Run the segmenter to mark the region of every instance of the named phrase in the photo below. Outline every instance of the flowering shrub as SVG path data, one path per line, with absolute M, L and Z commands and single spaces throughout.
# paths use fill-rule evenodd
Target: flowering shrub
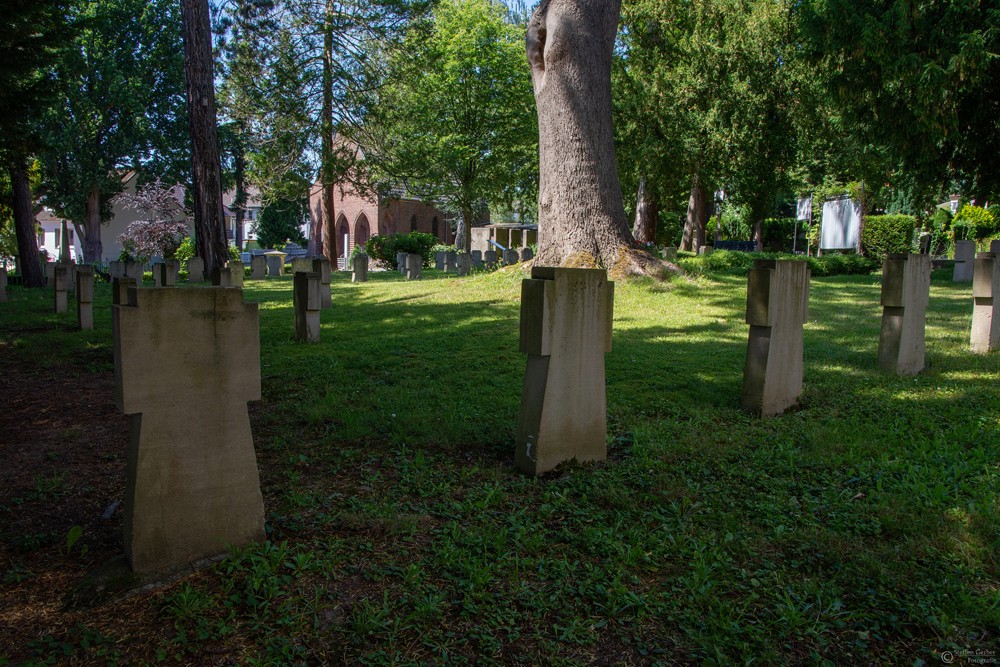
M 173 187 L 167 187 L 158 179 L 140 187 L 135 194 L 121 193 L 116 198 L 125 208 L 140 211 L 146 217 L 130 224 L 117 239 L 135 258 L 146 260 L 156 254 L 171 259 L 188 232 L 188 213 L 179 200 Z

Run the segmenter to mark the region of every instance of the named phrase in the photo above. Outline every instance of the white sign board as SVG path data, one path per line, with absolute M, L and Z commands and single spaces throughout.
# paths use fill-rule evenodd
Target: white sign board
M 812 216 L 812 197 L 804 197 L 797 200 L 797 212 L 796 219 L 800 221 L 810 221 Z
M 859 239 L 861 220 L 861 211 L 859 203 L 847 198 L 825 202 L 823 206 L 820 240 L 820 248 L 825 250 L 842 249 L 853 249 L 857 247 Z

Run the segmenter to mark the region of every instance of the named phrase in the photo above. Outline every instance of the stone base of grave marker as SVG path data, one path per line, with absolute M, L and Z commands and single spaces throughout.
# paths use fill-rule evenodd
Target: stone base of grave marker
M 321 308 L 320 285 L 320 274 L 316 272 L 299 272 L 294 273 L 293 300 L 295 320 L 295 340 L 303 342 L 318 342 L 320 338 L 320 312 Z
M 954 259 L 953 282 L 969 282 L 973 280 L 974 264 L 976 253 L 976 245 L 974 241 L 962 240 L 955 242 Z
M 519 263 L 520 257 L 517 251 L 512 249 L 509 249 L 503 252 L 503 263 L 506 265 L 513 265 Z
M 772 416 L 781 414 L 796 404 L 802 388 L 803 370 L 803 326 L 807 317 L 809 282 L 809 272 L 806 262 L 794 260 L 757 260 L 748 277 L 746 320 L 750 327 L 741 404 L 744 410 L 760 416 Z
M 368 273 L 369 263 L 369 255 L 361 253 L 354 256 L 352 263 L 352 283 L 357 283 L 366 282 Z
M 971 352 L 983 354 L 1000 349 L 1000 313 L 997 312 L 1000 305 L 1000 255 L 992 253 L 979 253 L 974 261 L 973 297 L 974 301 L 970 343 Z
M 93 265 L 76 266 L 75 277 L 78 322 L 80 330 L 89 330 L 94 328 L 93 321 L 93 306 L 95 273 Z
M 533 267 L 530 279 L 523 280 L 520 322 L 520 351 L 528 355 L 524 379 L 516 437 L 515 464 L 524 472 L 535 475 L 547 472 L 566 460 L 595 461 L 606 459 L 606 405 L 604 356 L 611 348 L 614 283 L 608 281 L 605 270 Z
M 930 256 L 925 254 L 891 254 L 884 260 L 881 299 L 883 314 L 878 353 L 878 366 L 881 370 L 906 375 L 914 375 L 923 370 L 925 359 L 925 319 L 929 296 L 931 264 Z
M 204 259 L 193 255 L 187 262 L 188 282 L 202 282 L 205 280 Z
M 529 261 L 533 259 L 533 251 L 528 247 L 523 247 L 520 253 L 520 258 L 521 262 L 525 262 Z
M 483 253 L 483 262 L 486 267 L 491 269 L 496 267 L 498 259 L 496 251 L 488 250 Z
M 407 280 L 417 280 L 421 279 L 422 260 L 422 256 L 418 254 L 408 254 L 406 260 L 406 276 Z
M 471 252 L 471 256 L 474 263 L 478 261 L 481 264 L 483 260 L 483 255 L 482 251 L 478 250 L 474 250 Z
M 52 265 L 52 278 L 50 284 L 53 285 L 54 297 L 54 308 L 56 313 L 65 313 L 68 309 L 68 290 L 70 278 L 70 267 L 68 264 L 56 263 Z
M 257 304 L 244 303 L 241 290 L 221 288 L 189 289 L 132 289 L 133 304 L 113 307 L 116 404 L 124 413 L 133 415 L 124 507 L 124 538 L 126 555 L 136 573 L 166 570 L 226 552 L 229 548 L 264 539 L 264 511 L 246 401 L 260 399 L 259 333 Z

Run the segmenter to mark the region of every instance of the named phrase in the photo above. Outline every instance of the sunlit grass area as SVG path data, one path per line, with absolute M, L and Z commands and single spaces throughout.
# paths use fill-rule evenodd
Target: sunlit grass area
M 616 285 L 613 351 L 606 355 L 609 461 L 596 465 L 571 464 L 539 480 L 513 469 L 513 443 L 524 363 L 517 340 L 521 272 L 516 269 L 458 279 L 430 269 L 419 283 L 385 271 L 358 285 L 345 273 L 333 274 L 333 308 L 322 313 L 321 343 L 294 342 L 290 278 L 246 282 L 245 298 L 260 304 L 263 401 L 251 409 L 267 514 L 268 543 L 239 550 L 206 571 L 128 600 L 147 619 L 140 642 L 114 622 L 120 600 L 81 610 L 53 610 L 44 630 L 24 637 L 9 660 L 45 659 L 55 653 L 67 661 L 274 664 L 830 664 L 936 664 L 941 652 L 997 648 L 1000 643 L 1000 357 L 968 353 L 972 289 L 935 274 L 927 316 L 927 369 L 915 378 L 880 374 L 875 367 L 881 315 L 878 274 L 813 278 L 805 343 L 805 383 L 800 407 L 783 416 L 760 421 L 739 411 L 746 340 L 744 276 L 724 275 Z M 0 305 L 0 354 L 84 378 L 111 371 L 110 287 L 97 287 L 94 332 L 73 331 L 74 314 L 51 314 L 51 294 L 11 288 L 11 302 Z M 31 549 L 10 547 L 4 588 L 46 576 L 43 563 Z M 1 632 L 18 633 L 11 611 Z M 92 567 L 102 554 L 76 556 Z

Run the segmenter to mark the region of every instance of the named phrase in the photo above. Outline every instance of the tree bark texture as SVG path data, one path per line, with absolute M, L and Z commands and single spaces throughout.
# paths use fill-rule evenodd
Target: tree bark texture
M 763 219 L 756 216 L 753 226 L 753 240 L 755 243 L 755 248 L 758 252 L 763 250 Z
M 632 235 L 638 243 L 654 243 L 656 238 L 658 219 L 658 203 L 655 197 L 646 188 L 646 178 L 641 178 L 638 186 L 636 212 Z
M 540 266 L 603 266 L 613 271 L 618 262 L 631 260 L 634 247 L 626 217 L 616 165 L 613 138 L 610 76 L 612 51 L 617 29 L 621 0 L 543 0 L 528 23 L 526 49 L 531 70 L 539 124 L 540 181 L 539 186 L 539 251 L 535 261 Z
M 324 27 L 324 46 L 322 64 L 322 100 L 320 137 L 321 143 L 321 155 L 320 178 L 322 189 L 321 224 L 323 243 L 323 252 L 333 267 L 337 266 L 338 257 L 344 254 L 338 252 L 338 242 L 334 219 L 334 162 L 333 83 L 333 15 L 335 10 L 332 0 L 327 0 Z
M 32 207 L 32 199 L 27 169 L 23 160 L 16 159 L 9 165 L 13 199 L 13 213 L 18 251 L 18 256 L 24 287 L 44 287 L 44 278 L 35 230 L 36 222 Z
M 474 214 L 472 208 L 463 208 L 462 215 L 456 226 L 456 233 L 455 244 L 458 251 L 470 252 L 472 247 L 472 231 L 474 219 Z
M 96 183 L 88 193 L 85 210 L 85 219 L 82 225 L 74 223 L 74 227 L 80 239 L 83 252 L 83 261 L 88 264 L 97 263 L 101 261 L 103 250 L 101 231 L 100 188 Z
M 242 141 L 237 149 L 234 161 L 235 177 L 234 218 L 235 218 L 234 241 L 237 250 L 242 252 L 244 247 L 244 234 L 243 230 L 247 197 L 245 181 L 245 156 L 243 150 Z
M 191 146 L 195 232 L 198 255 L 204 259 L 206 275 L 211 275 L 215 268 L 221 268 L 228 260 L 228 247 L 222 198 L 221 169 L 217 131 L 217 116 L 214 86 L 214 72 L 208 0 L 181 0 L 185 69 Z
M 698 174 L 694 174 L 692 182 L 685 224 L 681 244 L 680 250 L 697 252 L 698 248 L 705 244 L 706 209 L 704 191 L 699 182 Z

